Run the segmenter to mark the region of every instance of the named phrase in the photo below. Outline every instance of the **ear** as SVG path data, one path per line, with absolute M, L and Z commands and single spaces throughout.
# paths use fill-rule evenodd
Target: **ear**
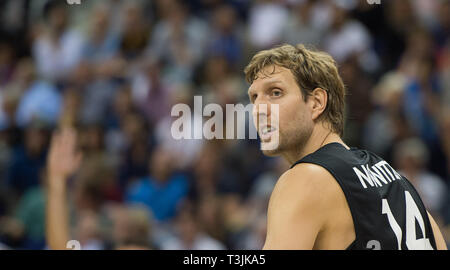
M 327 91 L 321 88 L 315 88 L 311 93 L 309 97 L 309 101 L 311 106 L 311 112 L 312 120 L 315 120 L 319 118 L 322 114 L 326 108 L 328 100 L 328 96 Z

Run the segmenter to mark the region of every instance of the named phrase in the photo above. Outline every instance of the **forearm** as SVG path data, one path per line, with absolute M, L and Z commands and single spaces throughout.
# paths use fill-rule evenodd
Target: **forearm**
M 53 176 L 49 176 L 49 187 L 47 192 L 46 219 L 46 237 L 49 248 L 55 250 L 66 249 L 66 244 L 70 240 L 68 210 L 67 201 L 66 179 L 58 179 L 58 177 Z

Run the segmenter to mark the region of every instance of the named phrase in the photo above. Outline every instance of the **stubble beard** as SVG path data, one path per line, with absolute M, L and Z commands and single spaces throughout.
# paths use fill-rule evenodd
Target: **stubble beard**
M 262 150 L 263 154 L 270 157 L 280 156 L 287 152 L 301 152 L 310 138 L 313 130 L 313 127 L 310 125 L 305 125 L 301 126 L 298 126 L 289 130 L 280 129 L 278 147 L 272 150 Z

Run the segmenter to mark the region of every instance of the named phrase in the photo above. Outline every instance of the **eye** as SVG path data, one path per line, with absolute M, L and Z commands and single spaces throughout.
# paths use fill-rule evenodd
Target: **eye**
M 274 88 L 271 92 L 272 96 L 278 97 L 281 96 L 282 92 L 280 89 Z
M 256 101 L 257 95 L 258 94 L 252 94 L 251 96 L 250 94 L 250 99 L 251 103 L 254 103 L 255 99 Z

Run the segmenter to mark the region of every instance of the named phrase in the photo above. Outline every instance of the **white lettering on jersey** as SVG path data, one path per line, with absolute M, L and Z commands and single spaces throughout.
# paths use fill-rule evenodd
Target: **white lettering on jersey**
M 358 167 L 352 167 L 356 175 L 365 189 L 367 188 L 367 184 L 373 187 L 380 187 L 384 185 L 388 184 L 393 181 L 401 179 L 401 175 L 396 172 L 386 161 L 383 160 L 370 167 L 368 164 L 361 165 L 358 169 Z

